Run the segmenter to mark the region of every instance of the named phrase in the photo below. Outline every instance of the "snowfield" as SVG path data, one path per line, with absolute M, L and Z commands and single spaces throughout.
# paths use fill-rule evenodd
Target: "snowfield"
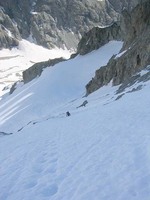
M 85 98 L 85 85 L 94 75 L 95 70 L 101 66 L 107 63 L 109 58 L 114 54 L 118 54 L 122 46 L 121 42 L 112 41 L 98 50 L 84 56 L 79 56 L 71 60 L 63 62 L 52 67 L 45 69 L 42 76 L 23 86 L 21 86 L 10 96 L 4 96 L 0 103 L 0 131 L 14 134 L 0 137 L 0 200 L 108 200 L 150 200 L 150 127 L 149 123 L 150 115 L 149 97 L 150 81 L 142 84 L 142 89 L 136 92 L 128 93 L 118 100 L 116 92 L 119 86 L 112 88 L 111 83 Z M 80 107 L 85 100 L 89 101 L 86 106 Z M 71 113 L 71 117 L 66 117 L 67 110 Z M 130 92 L 133 87 L 126 89 L 126 92 Z
M 15 132 L 20 128 L 29 122 L 33 120 L 37 120 L 50 114 L 54 112 L 61 112 L 62 107 L 63 107 L 70 102 L 83 97 L 85 94 L 85 86 L 94 75 L 96 70 L 101 66 L 105 65 L 113 54 L 117 54 L 122 46 L 122 42 L 113 41 L 98 50 L 84 56 L 78 56 L 75 58 L 58 64 L 52 67 L 45 69 L 41 77 L 33 80 L 33 81 L 23 86 L 23 88 L 21 84 L 20 88 L 7 98 L 2 100 L 0 106 L 0 124 L 2 131 L 9 132 Z
M 2 91 L 4 87 L 8 87 L 12 85 L 15 81 L 22 80 L 22 72 L 34 64 L 38 62 L 47 61 L 48 59 L 52 59 L 60 57 L 69 58 L 71 54 L 72 53 L 67 50 L 59 49 L 57 48 L 50 50 L 43 47 L 35 44 L 26 40 L 23 40 L 19 42 L 19 46 L 11 49 L 12 50 L 7 49 L 4 49 L 0 50 L 0 96 L 4 94 L 5 91 Z

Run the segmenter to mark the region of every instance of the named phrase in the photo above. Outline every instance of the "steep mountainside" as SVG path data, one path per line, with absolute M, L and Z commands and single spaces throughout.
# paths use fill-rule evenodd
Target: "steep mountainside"
M 111 25 L 103 27 L 94 27 L 88 32 L 84 34 L 78 45 L 77 52 L 73 57 L 79 54 L 83 55 L 88 53 L 99 48 L 109 42 L 113 40 L 124 41 L 124 44 L 122 49 L 122 53 L 116 58 L 114 57 L 109 61 L 108 66 L 102 68 L 96 72 L 96 76 L 87 86 L 87 95 L 96 89 L 97 89 L 102 85 L 107 84 L 114 76 L 114 82 L 113 80 L 114 85 L 119 84 L 126 80 L 140 69 L 141 69 L 149 63 L 149 31 L 149 8 L 148 1 L 142 4 L 142 9 L 139 5 L 130 13 L 126 8 L 122 12 L 120 21 L 111 24 Z M 56 60 L 52 61 L 39 63 L 32 66 L 28 69 L 23 72 L 23 78 L 25 83 L 29 82 L 34 78 L 41 75 L 43 68 L 53 65 L 56 61 Z M 120 56 L 123 54 L 123 57 Z
M 150 92 L 150 11 L 150 0 L 146 1 L 139 5 L 130 13 L 129 9 L 123 11 L 120 23 L 114 23 L 104 28 L 95 27 L 83 36 L 78 48 L 78 53 L 74 54 L 70 59 L 65 61 L 61 58 L 35 64 L 38 60 L 45 59 L 54 53 L 54 59 L 59 52 L 62 57 L 65 50 L 55 49 L 57 51 L 47 49 L 23 39 L 17 48 L 1 50 L 0 61 L 4 61 L 0 70 L 5 70 L 5 76 L 8 77 L 18 68 L 25 65 L 34 64 L 31 68 L 24 72 L 24 83 L 18 83 L 11 89 L 17 89 L 10 95 L 5 93 L 0 102 L 0 200 L 150 200 L 150 194 Z M 12 34 L 6 25 L 16 28 L 15 22 L 11 23 L 9 17 L 2 8 L 5 24 L 1 30 L 5 32 L 4 37 L 8 43 L 17 42 L 15 38 L 27 33 L 28 29 L 24 33 L 17 30 Z M 15 1 L 20 6 L 21 0 Z M 85 89 L 85 86 L 90 79 L 91 81 Z M 96 75 L 92 80 L 96 69 Z M 7 40 L 12 37 L 12 41 Z M 9 1 L 6 0 L 3 5 Z M 18 13 L 18 16 L 23 17 Z
M 150 6 L 150 1 L 148 0 L 141 4 L 137 5 L 137 7 L 130 13 L 126 10 L 124 10 L 120 24 L 121 24 L 121 29 L 122 39 L 124 40 L 124 44 L 122 50 L 118 56 L 114 56 L 110 59 L 109 63 L 105 66 L 96 71 L 95 77 L 88 83 L 86 87 L 87 89 L 87 94 L 89 94 L 94 91 L 107 84 L 112 80 L 114 86 L 125 82 L 127 86 L 127 82 L 130 83 L 132 76 L 148 65 L 150 64 L 150 14 L 149 10 Z M 90 38 L 93 38 L 92 34 Z
M 121 34 L 121 29 L 119 25 L 119 23 L 113 23 L 113 24 L 107 27 L 101 28 L 96 27 L 91 30 L 85 34 L 84 35 L 78 44 L 77 53 L 73 54 L 72 55 L 70 59 L 72 59 L 78 55 L 78 54 L 83 55 L 84 55 L 92 51 L 101 47 L 109 42 L 109 41 L 116 40 L 120 41 L 122 37 Z M 24 71 L 23 72 L 23 82 L 26 83 L 34 79 L 35 78 L 40 76 L 44 69 L 44 68 L 52 66 L 59 62 L 64 61 L 64 59 L 60 58 L 56 58 L 58 59 L 50 60 L 32 65 L 32 66 Z
M 0 102 L 0 187 L 0 200 L 109 200 L 149 200 L 150 188 L 150 125 L 149 121 L 150 117 L 149 95 L 150 85 L 150 81 L 142 84 L 142 90 L 135 92 L 131 92 L 133 88 L 129 88 L 123 98 L 116 100 L 119 96 L 116 91 L 119 87 L 114 87 L 110 84 L 104 87 L 85 98 L 85 84 L 93 75 L 98 66 L 105 65 L 113 54 L 118 54 L 122 46 L 122 42 L 112 41 L 97 50 L 83 56 L 79 55 L 73 59 L 63 62 L 58 63 L 54 67 L 46 68 L 40 77 L 24 85 L 19 85 L 12 95 L 6 96 Z M 135 83 L 136 87 L 141 85 L 141 83 Z M 67 110 L 71 115 L 66 117 Z M 142 71 L 143 75 L 146 71 Z
M 0 29 L 0 48 L 13 46 L 17 45 L 16 39 L 25 38 L 29 37 L 37 43 L 46 47 L 51 48 L 55 46 L 59 47 L 76 48 L 81 36 L 92 28 L 96 26 L 103 26 L 108 25 L 117 20 L 121 11 L 125 7 L 133 7 L 140 0 L 125 1 L 121 0 L 116 2 L 112 0 L 104 0 L 100 1 L 96 0 L 81 0 L 83 1 L 75 0 L 34 0 L 6 0 L 0 2 L 0 11 L 1 16 L 0 20 L 1 24 Z

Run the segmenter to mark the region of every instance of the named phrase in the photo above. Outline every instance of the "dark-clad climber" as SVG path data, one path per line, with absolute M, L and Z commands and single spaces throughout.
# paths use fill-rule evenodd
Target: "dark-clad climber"
M 71 115 L 69 111 L 67 111 L 66 114 L 67 117 Z

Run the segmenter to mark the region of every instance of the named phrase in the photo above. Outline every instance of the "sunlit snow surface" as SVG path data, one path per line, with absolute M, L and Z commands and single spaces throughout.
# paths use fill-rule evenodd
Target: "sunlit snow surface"
M 117 42 L 111 42 L 98 50 L 84 56 L 79 56 L 72 60 L 56 65 L 55 67 L 46 69 L 41 77 L 24 86 L 17 89 L 11 96 L 7 97 L 0 102 L 0 122 L 1 131 L 12 132 L 15 134 L 0 137 L 0 200 L 108 200 L 149 200 L 150 196 L 150 127 L 149 123 L 150 115 L 149 96 L 150 82 L 144 83 L 142 90 L 132 93 L 128 93 L 118 100 L 115 100 L 117 96 L 115 93 L 118 87 L 112 87 L 111 83 L 87 97 L 82 97 L 85 93 L 85 85 L 94 74 L 97 67 L 106 64 L 111 55 L 118 53 L 122 44 Z M 87 99 L 88 103 L 85 107 L 77 108 Z M 71 115 L 69 118 L 65 116 L 65 111 L 70 111 Z
M 0 125 L 4 131 L 16 131 L 30 121 L 38 119 L 44 117 L 57 110 L 59 111 L 65 104 L 78 98 L 82 98 L 85 94 L 85 86 L 94 75 L 95 74 L 95 70 L 104 65 L 108 62 L 109 58 L 114 54 L 118 53 L 122 46 L 122 42 L 113 41 L 100 49 L 84 56 L 79 56 L 75 58 L 68 61 L 62 62 L 52 67 L 45 69 L 41 77 L 36 79 L 31 82 L 20 88 L 7 98 L 2 101 L 0 105 Z
M 23 71 L 31 66 L 37 62 L 46 61 L 49 59 L 52 59 L 60 57 L 69 58 L 71 53 L 67 50 L 60 49 L 56 48 L 51 50 L 44 48 L 26 40 L 23 40 L 19 42 L 19 46 L 11 49 L 12 50 L 6 49 L 4 49 L 0 50 L 0 97 L 2 93 L 3 95 L 2 89 L 7 86 L 12 85 L 14 82 L 22 79 L 22 71 Z

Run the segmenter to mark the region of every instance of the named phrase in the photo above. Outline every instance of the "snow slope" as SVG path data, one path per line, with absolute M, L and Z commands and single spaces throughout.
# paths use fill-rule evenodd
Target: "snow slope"
M 69 58 L 71 53 L 67 50 L 59 49 L 58 48 L 50 50 L 37 45 L 33 43 L 26 40 L 23 40 L 19 42 L 19 46 L 14 48 L 10 50 L 8 49 L 4 49 L 0 51 L 0 96 L 3 94 L 2 89 L 7 86 L 11 85 L 15 82 L 22 79 L 22 71 L 23 71 L 31 66 L 35 63 L 43 61 L 47 61 L 48 59 L 52 59 L 60 57 Z
M 44 117 L 57 110 L 60 110 L 64 105 L 73 100 L 79 98 L 83 97 L 85 94 L 85 86 L 94 75 L 96 70 L 101 66 L 106 64 L 112 55 L 118 53 L 122 46 L 122 42 L 112 41 L 100 49 L 84 56 L 79 56 L 75 58 L 68 61 L 62 62 L 52 67 L 45 69 L 41 77 L 34 80 L 28 84 L 22 86 L 10 96 L 2 101 L 0 105 L 0 122 L 1 130 L 8 132 L 15 132 L 20 128 L 30 121 L 40 119 L 38 118 Z M 20 119 L 18 122 L 18 118 Z
M 98 63 L 100 66 L 107 62 L 110 56 L 118 52 L 122 45 L 121 43 L 113 41 L 106 45 L 100 49 L 85 56 L 79 56 L 72 60 L 59 64 L 52 68 L 46 69 L 41 77 L 19 88 L 10 96 L 3 99 L 0 103 L 0 122 L 1 131 L 13 132 L 14 134 L 0 138 L 0 199 L 3 200 L 107 200 L 150 200 L 150 143 L 149 124 L 150 114 L 149 97 L 150 81 L 143 84 L 142 90 L 132 93 L 128 93 L 118 100 L 114 100 L 117 98 L 116 91 L 119 87 L 112 87 L 111 83 L 87 97 L 82 97 L 85 93 L 84 85 L 89 78 L 93 75 Z M 85 100 L 89 101 L 86 107 L 79 107 Z M 65 111 L 70 111 L 71 115 L 69 118 L 65 116 Z M 128 92 L 133 88 L 128 88 L 126 92 Z

